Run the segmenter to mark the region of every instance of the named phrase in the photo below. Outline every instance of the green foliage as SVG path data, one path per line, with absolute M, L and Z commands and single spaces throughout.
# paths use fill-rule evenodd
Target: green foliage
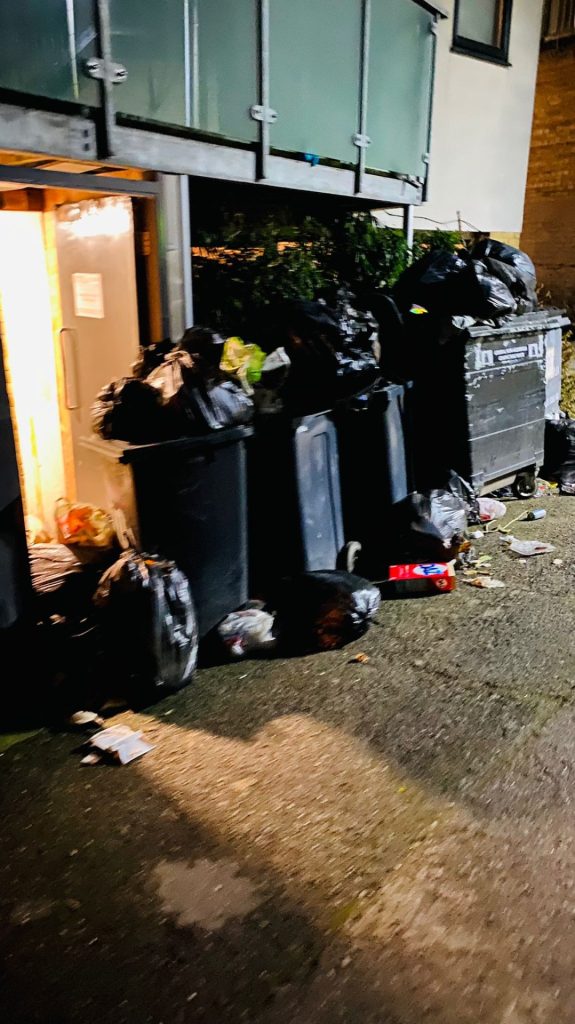
M 217 232 L 203 232 L 199 240 L 202 252 L 193 262 L 197 320 L 227 333 L 250 337 L 252 327 L 269 306 L 291 299 L 311 299 L 330 294 L 343 283 L 358 295 L 392 286 L 408 263 L 408 252 L 405 238 L 401 230 L 379 226 L 371 213 L 348 213 L 327 224 L 316 218 L 306 217 L 294 224 L 291 211 L 281 210 L 258 221 L 249 221 L 242 213 L 226 216 Z M 456 233 L 436 230 L 416 233 L 413 257 L 417 258 L 432 249 L 455 250 L 461 240 Z
M 451 231 L 444 231 L 438 228 L 430 231 L 421 231 L 415 232 L 413 252 L 413 259 L 416 260 L 430 251 L 436 251 L 440 250 L 453 253 L 458 249 L 462 249 L 462 241 L 459 233 Z
M 249 224 L 241 214 L 227 220 L 217 235 L 204 233 L 200 241 L 205 253 L 194 259 L 193 268 L 199 320 L 210 324 L 226 333 L 238 333 L 249 336 L 251 326 L 270 305 L 295 298 L 312 299 L 332 284 L 324 253 L 329 246 L 329 233 L 320 222 L 306 217 L 299 226 L 268 218 L 258 225 Z
M 405 238 L 402 232 L 396 229 L 380 227 L 371 213 L 361 213 L 356 215 L 350 214 L 334 225 L 330 255 L 330 262 L 334 276 L 356 292 L 366 290 L 376 290 L 393 285 L 407 264 L 408 252 Z

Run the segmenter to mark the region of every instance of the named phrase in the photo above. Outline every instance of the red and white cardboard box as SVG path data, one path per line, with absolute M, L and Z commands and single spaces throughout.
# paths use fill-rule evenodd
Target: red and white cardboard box
M 391 566 L 389 572 L 389 582 L 393 583 L 398 592 L 422 593 L 447 592 L 454 590 L 456 586 L 456 578 L 453 563 L 422 563 L 420 564 L 404 564 Z

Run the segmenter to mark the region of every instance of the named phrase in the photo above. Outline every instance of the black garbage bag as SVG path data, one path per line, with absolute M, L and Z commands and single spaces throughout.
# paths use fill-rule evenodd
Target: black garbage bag
M 94 598 L 95 605 L 99 608 L 112 670 L 118 684 L 123 684 L 125 694 L 143 705 L 169 692 L 177 691 L 189 682 L 196 668 L 198 651 L 198 627 L 188 579 L 173 562 L 141 554 L 129 549 L 103 575 Z
M 575 420 L 566 418 L 555 421 L 548 420 L 545 425 L 544 464 L 540 471 L 540 475 L 543 479 L 558 483 L 561 494 L 575 495 Z
M 443 486 L 423 492 L 414 492 L 395 507 L 395 532 L 397 536 L 398 554 L 411 557 L 416 561 L 445 561 L 455 557 L 462 541 L 468 524 L 479 522 L 479 508 L 477 498 L 471 486 L 455 473 L 451 472 Z
M 342 571 L 327 570 L 325 571 L 305 572 L 283 580 L 279 586 L 272 602 L 276 613 L 275 630 L 280 647 L 290 652 L 299 653 L 336 649 L 364 635 L 379 608 L 381 596 L 378 588 L 365 579 Z
M 478 260 L 471 260 L 466 271 L 462 276 L 462 299 L 459 308 L 455 309 L 454 313 L 469 315 L 479 320 L 494 320 L 516 312 L 517 304 L 509 288 L 503 281 L 489 273 L 485 264 Z
M 132 365 L 132 372 L 133 376 L 142 380 L 146 378 L 150 372 L 163 362 L 167 355 L 171 353 L 175 347 L 174 342 L 170 339 L 164 339 L 160 341 L 143 347 L 141 347 L 137 360 Z
M 414 491 L 402 501 L 396 504 L 392 510 L 393 528 L 395 543 L 395 559 L 417 562 L 445 562 L 454 557 L 459 546 L 459 541 L 446 540 L 432 519 L 430 496 Z
M 208 368 L 218 370 L 221 361 L 225 342 L 221 335 L 206 327 L 196 326 L 186 330 L 177 347 L 192 356 L 197 367 L 204 371 Z
M 488 270 L 489 274 L 503 282 L 512 294 L 516 302 L 516 313 L 520 315 L 534 311 L 537 307 L 537 298 L 535 292 L 531 293 L 527 288 L 519 272 L 513 266 L 487 256 L 482 262 Z
M 494 261 L 488 265 L 489 271 L 504 280 L 500 265 L 506 265 L 513 273 L 513 282 L 506 281 L 513 295 L 529 305 L 529 309 L 521 310 L 526 312 L 536 309 L 537 305 L 536 289 L 537 283 L 535 267 L 529 256 L 521 250 L 494 239 L 488 238 L 477 243 L 470 254 L 473 259 Z
M 148 376 L 147 382 L 159 394 L 162 407 L 167 410 L 172 436 L 195 436 L 248 423 L 253 418 L 253 402 L 240 385 L 217 368 L 208 368 L 205 363 L 198 361 L 185 350 L 176 350 Z
M 469 521 L 470 506 L 459 484 L 460 479 L 456 474 L 452 474 L 447 487 L 433 489 L 423 497 L 429 502 L 429 513 L 431 522 L 436 528 L 445 542 L 451 546 L 457 539 L 463 537 Z M 479 521 L 478 511 L 475 521 Z
M 439 250 L 435 250 L 428 253 L 415 262 L 400 275 L 392 291 L 393 297 L 401 313 L 406 314 L 415 304 L 433 314 L 450 315 L 459 311 L 458 307 L 461 302 L 462 277 L 468 268 L 468 262 L 463 256 Z
M 278 326 L 278 343 L 283 346 L 291 363 L 290 372 L 281 393 L 286 407 L 300 415 L 332 408 L 336 404 L 369 389 L 379 377 L 379 351 L 377 322 L 371 313 L 356 308 L 352 294 L 342 289 L 337 294 L 334 306 L 330 307 L 324 302 L 297 301 L 285 305 L 276 314 Z
M 122 378 L 107 385 L 100 391 L 92 407 L 92 423 L 94 431 L 105 440 L 116 439 L 136 444 L 144 444 L 164 440 L 172 436 L 170 419 L 162 408 L 161 398 L 158 391 L 142 380 L 134 378 Z
M 481 320 L 489 320 L 513 313 L 516 308 L 516 302 L 504 282 L 489 274 L 485 265 L 480 261 L 470 259 L 466 253 L 456 254 L 433 250 L 405 270 L 398 280 L 393 290 L 393 296 L 401 312 L 406 316 L 416 305 L 436 316 L 468 315 Z

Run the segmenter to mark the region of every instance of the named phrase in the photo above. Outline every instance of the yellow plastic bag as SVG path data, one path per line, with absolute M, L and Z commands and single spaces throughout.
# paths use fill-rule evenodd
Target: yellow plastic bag
M 235 336 L 227 339 L 224 346 L 220 367 L 225 372 L 237 377 L 247 394 L 253 394 L 253 385 L 261 379 L 262 368 L 266 358 L 266 354 L 257 344 L 247 344 L 239 337 Z

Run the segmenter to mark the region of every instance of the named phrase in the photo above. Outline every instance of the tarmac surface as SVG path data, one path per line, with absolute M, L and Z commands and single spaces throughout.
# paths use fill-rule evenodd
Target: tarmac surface
M 288 660 L 251 660 L 200 671 L 191 687 L 143 713 L 125 713 L 115 720 L 140 728 L 155 750 L 126 767 L 81 767 L 77 736 L 41 731 L 0 754 L 0 1018 L 8 1024 L 285 1024 L 428 1024 L 572 1024 L 575 1019 L 575 817 L 573 813 L 575 754 L 575 499 L 548 497 L 525 505 L 546 507 L 547 519 L 515 527 L 515 536 L 550 541 L 556 551 L 522 561 L 508 554 L 495 535 L 480 541 L 505 589 L 479 590 L 460 583 L 453 594 L 383 603 L 377 622 L 363 640 L 338 652 Z M 350 661 L 360 650 L 370 657 L 365 665 Z

